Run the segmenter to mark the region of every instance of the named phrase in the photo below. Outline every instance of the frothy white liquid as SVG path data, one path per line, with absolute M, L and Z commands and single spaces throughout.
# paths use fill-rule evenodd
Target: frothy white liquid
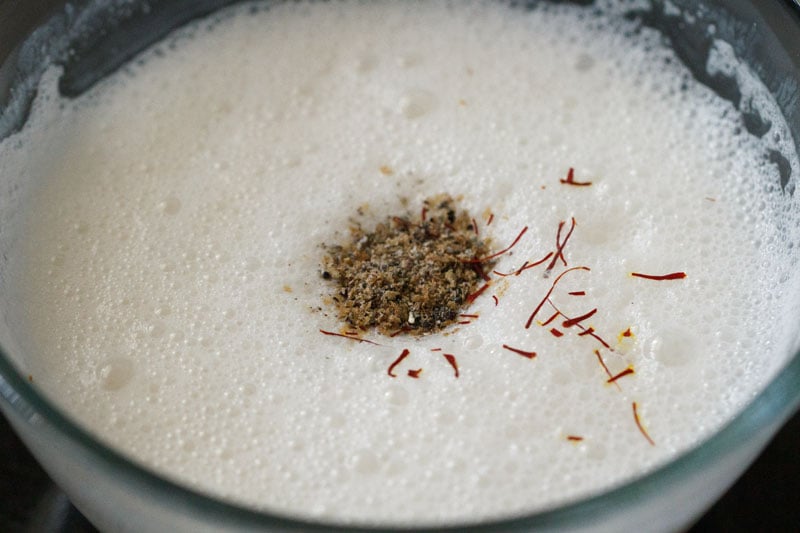
M 58 98 L 55 71 L 45 77 L 28 129 L 0 146 L 1 170 L 33 183 L 22 254 L 14 264 L 30 356 L 24 363 L 37 385 L 105 441 L 170 478 L 251 506 L 332 519 L 388 523 L 462 521 L 542 509 L 616 485 L 696 444 L 748 402 L 784 362 L 790 340 L 784 311 L 795 291 L 788 245 L 797 243 L 797 205 L 780 191 L 777 169 L 763 155 L 778 133 L 788 140 L 781 116 L 769 114 L 774 130 L 762 140 L 747 134 L 735 109 L 695 82 L 653 33 L 624 38 L 624 24 L 566 7 L 524 11 L 480 2 L 288 4 L 253 14 L 246 6 L 182 32 L 76 101 Z M 504 279 L 497 276 L 470 309 L 472 323 L 421 338 L 366 336 L 380 347 L 320 334 L 341 329 L 323 298 L 332 290 L 319 276 L 321 244 L 343 240 L 350 217 L 365 204 L 367 221 L 419 207 L 424 197 L 443 192 L 460 196 L 499 249 L 509 244 L 525 225 L 530 229 L 496 268 L 507 273 L 554 250 L 559 221 L 577 221 L 563 256 L 568 265 L 591 268 L 566 274 L 549 299 L 569 317 L 598 310 L 586 323 L 611 347 L 560 323 L 524 325 L 565 265 L 544 278 L 544 265 Z M 631 366 L 635 372 L 610 386 L 594 351 L 598 350 L 613 375 Z M 630 277 L 630 272 L 688 274 L 683 280 L 653 281 Z M 560 184 L 571 166 L 588 188 Z M 391 379 L 386 369 L 405 347 L 411 351 Z M 633 401 L 655 447 L 633 422 Z M 503 344 L 539 354 L 531 360 L 503 348 Z M 554 311 L 547 303 L 536 319 L 543 323 Z M 441 353 L 457 357 L 459 378 Z M 419 380 L 406 375 L 421 367 Z

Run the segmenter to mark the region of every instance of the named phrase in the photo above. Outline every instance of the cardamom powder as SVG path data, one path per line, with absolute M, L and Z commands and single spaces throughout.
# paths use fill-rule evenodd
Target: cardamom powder
M 365 231 L 359 223 L 350 228 L 350 241 L 342 245 L 328 245 L 322 261 L 322 277 L 336 284 L 338 288 L 332 297 L 339 318 L 351 326 L 364 330 L 374 328 L 383 334 L 392 335 L 399 332 L 428 333 L 441 330 L 456 321 L 469 302 L 468 298 L 482 282 L 482 268 L 491 269 L 493 262 L 475 263 L 474 259 L 489 256 L 489 240 L 479 236 L 473 219 L 467 212 L 457 208 L 455 200 L 446 193 L 425 199 L 421 216 L 393 216 L 380 223 L 371 231 Z

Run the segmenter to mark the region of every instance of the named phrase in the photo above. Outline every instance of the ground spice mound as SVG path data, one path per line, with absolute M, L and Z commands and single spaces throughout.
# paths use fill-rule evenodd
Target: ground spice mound
M 380 333 L 389 335 L 399 332 L 427 333 L 440 330 L 454 322 L 469 303 L 468 297 L 483 283 L 481 269 L 491 269 L 492 262 L 478 263 L 468 261 L 489 256 L 489 240 L 479 236 L 474 220 L 467 212 L 458 209 L 453 198 L 445 194 L 426 199 L 420 215 L 393 216 L 378 224 L 373 231 L 367 232 L 358 224 L 351 228 L 350 242 L 344 245 L 325 246 L 322 277 L 337 282 L 339 288 L 332 298 L 340 319 L 351 326 L 362 329 L 376 328 Z

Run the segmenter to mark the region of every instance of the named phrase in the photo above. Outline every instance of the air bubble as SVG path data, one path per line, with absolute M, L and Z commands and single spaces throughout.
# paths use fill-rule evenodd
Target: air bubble
M 160 211 L 167 215 L 172 216 L 176 215 L 181 209 L 181 202 L 175 196 L 170 196 L 160 203 L 159 203 L 158 207 Z
M 261 268 L 262 263 L 260 259 L 253 257 L 248 257 L 244 263 L 244 268 L 250 272 L 254 272 Z
M 418 119 L 432 112 L 438 106 L 438 101 L 435 95 L 428 91 L 420 89 L 412 89 L 407 91 L 400 99 L 400 106 L 403 116 L 409 119 Z
M 155 322 L 150 325 L 147 329 L 150 337 L 155 338 L 159 338 L 163 336 L 166 332 L 166 328 L 164 324 L 160 322 Z
M 469 349 L 476 349 L 483 345 L 483 337 L 479 335 L 471 335 L 464 340 L 463 344 L 464 348 Z
M 335 413 L 330 415 L 327 420 L 330 427 L 335 429 L 336 428 L 341 428 L 345 426 L 347 420 L 346 417 L 339 413 Z
M 100 368 L 99 375 L 102 388 L 109 391 L 116 391 L 123 388 L 130 382 L 133 377 L 134 371 L 134 364 L 130 359 L 122 358 L 115 358 L 110 360 Z
M 385 394 L 386 399 L 392 404 L 399 406 L 406 405 L 409 400 L 409 394 L 406 389 L 399 385 L 391 385 Z
M 672 329 L 666 331 L 661 335 L 654 338 L 650 343 L 649 347 L 650 353 L 655 360 L 667 366 L 681 366 L 687 364 L 691 359 L 692 354 L 700 353 L 693 335 L 681 329 Z

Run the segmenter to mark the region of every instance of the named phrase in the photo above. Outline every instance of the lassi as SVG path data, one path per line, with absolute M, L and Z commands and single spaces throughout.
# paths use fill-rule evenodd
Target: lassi
M 740 111 L 694 79 L 656 33 L 620 16 L 622 1 L 591 9 L 544 3 L 530 10 L 489 1 L 369 2 L 347 1 L 238 5 L 176 32 L 74 101 L 58 96 L 58 68 L 47 70 L 25 129 L 0 143 L 0 172 L 24 184 L 29 211 L 20 227 L 20 252 L 9 259 L 8 284 L 25 305 L 16 310 L 25 369 L 37 387 L 102 441 L 172 480 L 248 507 L 336 522 L 374 524 L 445 524 L 535 512 L 605 490 L 652 469 L 704 440 L 745 406 L 786 362 L 793 339 L 787 332 L 799 285 L 796 270 L 800 208 L 768 154 L 778 150 L 794 175 L 800 170 L 791 135 L 767 92 L 722 42 L 707 66 L 740 77 L 747 101 L 772 127 L 762 138 L 747 133 Z M 449 194 L 475 218 L 469 229 L 490 239 L 492 264 L 449 328 L 425 335 L 354 329 L 341 321 L 331 299 L 338 289 L 322 274 L 326 246 L 346 242 L 354 220 L 368 228 L 395 214 L 424 223 L 424 199 Z M 464 259 L 480 270 L 484 256 Z

